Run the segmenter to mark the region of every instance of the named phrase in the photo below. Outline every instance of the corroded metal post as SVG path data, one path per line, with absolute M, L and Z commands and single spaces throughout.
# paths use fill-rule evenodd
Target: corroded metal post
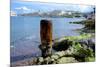
M 41 21 L 40 26 L 40 31 L 41 43 L 40 48 L 42 52 L 42 57 L 46 57 L 51 55 L 52 51 L 52 24 L 50 20 L 41 20 L 40 23 Z

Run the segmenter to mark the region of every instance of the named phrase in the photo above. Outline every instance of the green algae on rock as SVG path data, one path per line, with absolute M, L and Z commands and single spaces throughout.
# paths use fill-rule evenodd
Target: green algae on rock
M 57 60 L 57 64 L 61 64 L 68 63 L 75 63 L 79 61 L 75 60 L 75 58 L 71 57 L 63 57 Z

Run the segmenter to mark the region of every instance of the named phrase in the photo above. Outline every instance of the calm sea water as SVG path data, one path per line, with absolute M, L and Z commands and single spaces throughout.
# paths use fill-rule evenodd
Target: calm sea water
M 29 58 L 35 56 L 39 56 L 41 52 L 40 51 L 38 47 L 39 44 L 40 46 L 40 20 L 45 18 L 42 17 L 27 17 L 17 16 L 15 17 L 11 17 L 11 25 L 10 23 L 11 27 L 10 25 L 11 33 L 10 31 L 11 35 L 10 34 L 11 38 L 11 53 L 10 51 L 11 55 L 11 62 L 17 61 L 22 59 Z M 83 18 L 63 18 L 59 17 L 57 18 L 47 18 L 45 19 L 49 19 L 52 20 L 53 28 L 53 39 L 59 38 L 65 36 L 75 36 L 79 35 L 79 33 L 73 30 L 78 29 L 79 29 L 83 27 L 82 25 L 78 24 L 71 24 L 68 22 L 77 21 L 83 20 Z

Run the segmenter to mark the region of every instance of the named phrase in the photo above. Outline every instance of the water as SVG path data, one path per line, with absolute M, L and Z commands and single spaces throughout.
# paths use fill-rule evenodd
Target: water
M 15 17 L 11 17 L 11 29 L 10 27 L 11 31 L 11 53 L 10 51 L 11 55 L 11 60 L 12 62 L 27 58 L 29 58 L 33 56 L 39 56 L 41 52 L 40 51 L 38 47 L 39 44 L 40 46 L 40 20 L 45 18 L 39 17 L 27 17 L 17 16 Z M 79 24 L 71 24 L 68 22 L 77 21 L 83 20 L 83 18 L 64 18 L 58 17 L 56 18 L 47 18 L 45 19 L 50 19 L 52 20 L 53 28 L 53 39 L 59 38 L 65 36 L 75 36 L 79 35 L 79 33 L 75 31 L 73 31 L 73 30 L 82 28 L 83 26 Z

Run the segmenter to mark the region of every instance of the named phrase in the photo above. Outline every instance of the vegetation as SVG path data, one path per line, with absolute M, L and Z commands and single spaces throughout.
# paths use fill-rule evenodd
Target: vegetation
M 37 64 L 41 65 L 42 64 L 60 64 L 69 63 L 84 62 L 91 62 L 95 61 L 95 52 L 93 51 L 94 49 L 90 46 L 88 46 L 92 44 L 88 43 L 85 43 L 83 40 L 83 43 L 79 41 L 86 39 L 85 40 L 90 38 L 93 36 L 90 34 L 82 34 L 84 35 L 76 36 L 70 36 L 62 38 L 56 40 L 53 46 L 53 49 L 57 51 L 50 56 L 45 58 L 41 57 L 38 57 L 36 63 Z
M 84 24 L 84 21 L 77 21 L 73 22 L 69 22 L 69 23 L 78 24 Z
M 67 15 L 65 16 L 62 17 L 72 18 L 75 16 L 72 15 Z
M 85 28 L 90 29 L 95 29 L 95 20 L 93 18 L 92 20 L 88 20 L 84 22 L 85 24 L 84 23 L 85 27 Z
M 83 32 L 88 33 L 94 33 L 95 31 L 95 19 L 87 19 L 89 20 L 79 21 L 74 22 L 70 22 L 68 23 L 80 24 L 84 25 L 84 28 L 80 30 Z
M 88 34 L 84 33 L 79 36 L 65 36 L 65 39 L 68 39 L 74 41 L 85 39 L 86 39 L 90 38 L 94 36 L 93 34 Z

